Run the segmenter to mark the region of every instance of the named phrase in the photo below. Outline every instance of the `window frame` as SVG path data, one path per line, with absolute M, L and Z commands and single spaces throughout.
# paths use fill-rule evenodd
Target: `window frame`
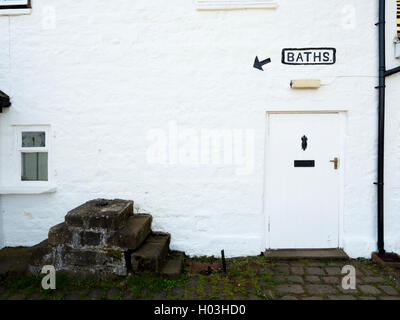
M 8 5 L 6 4 L 4 0 L 0 0 L 0 10 L 5 10 L 24 9 L 30 9 L 32 8 L 31 4 L 31 0 L 15 0 L 21 3 L 20 4 Z M 27 3 L 22 3 L 25 2 Z
M 27 15 L 31 14 L 32 10 L 32 5 L 31 0 L 27 0 L 25 4 L 9 5 L 4 2 L 4 0 L 0 0 L 0 16 L 4 16 L 23 15 Z M 19 1 L 22 2 L 22 1 L 23 0 Z
M 51 167 L 51 135 L 51 129 L 49 125 L 19 125 L 15 127 L 15 149 L 16 155 L 15 157 L 17 165 L 17 174 L 16 181 L 17 185 L 24 186 L 44 186 L 52 184 Z M 46 152 L 48 155 L 47 173 L 48 181 L 26 181 L 22 180 L 22 153 L 37 153 L 39 152 Z M 22 132 L 45 132 L 45 147 L 22 147 Z

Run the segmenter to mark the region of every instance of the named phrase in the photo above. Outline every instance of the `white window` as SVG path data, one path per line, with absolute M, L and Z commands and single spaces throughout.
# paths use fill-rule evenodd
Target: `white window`
M 198 10 L 212 10 L 245 9 L 253 9 L 272 8 L 276 8 L 278 5 L 276 0 L 260 0 L 256 1 L 252 0 L 196 0 L 196 5 Z
M 23 184 L 33 184 L 48 183 L 50 179 L 49 180 L 50 142 L 50 126 L 17 126 L 16 129 L 17 157 L 18 169 L 18 181 Z
M 8 8 L 13 7 L 23 7 L 25 8 L 30 7 L 30 0 L 0 0 L 0 9 L 4 9 L 8 7 Z
M 0 15 L 12 15 L 27 14 L 31 13 L 31 0 L 0 0 Z

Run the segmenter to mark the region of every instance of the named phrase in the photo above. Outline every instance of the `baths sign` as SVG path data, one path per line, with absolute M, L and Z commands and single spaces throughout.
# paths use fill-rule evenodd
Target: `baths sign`
M 290 65 L 330 65 L 335 64 L 336 60 L 336 48 L 296 48 L 298 49 L 290 48 L 292 49 L 287 48 L 282 50 L 282 63 Z

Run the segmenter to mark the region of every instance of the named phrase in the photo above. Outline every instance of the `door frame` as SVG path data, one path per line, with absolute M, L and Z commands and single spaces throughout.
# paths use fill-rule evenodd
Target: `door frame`
M 271 170 L 270 165 L 270 137 L 269 133 L 270 127 L 270 117 L 273 114 L 338 114 L 339 118 L 340 149 L 340 165 L 341 169 L 339 173 L 339 196 L 338 231 L 338 248 L 343 248 L 344 244 L 343 242 L 344 224 L 344 201 L 345 197 L 344 190 L 345 183 L 346 145 L 347 119 L 347 110 L 309 110 L 305 109 L 305 110 L 288 111 L 280 110 L 272 110 L 266 111 L 265 143 L 264 158 L 264 192 L 263 207 L 265 223 L 265 233 L 264 231 L 266 249 L 270 249 L 270 224 L 271 212 L 267 212 L 270 196 L 268 186 L 268 178 L 270 175 Z

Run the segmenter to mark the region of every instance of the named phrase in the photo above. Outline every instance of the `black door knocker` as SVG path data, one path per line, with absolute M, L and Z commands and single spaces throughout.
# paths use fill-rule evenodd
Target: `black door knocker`
M 307 144 L 308 140 L 308 139 L 305 135 L 301 138 L 302 142 L 302 149 L 305 151 L 307 149 L 308 143 Z

